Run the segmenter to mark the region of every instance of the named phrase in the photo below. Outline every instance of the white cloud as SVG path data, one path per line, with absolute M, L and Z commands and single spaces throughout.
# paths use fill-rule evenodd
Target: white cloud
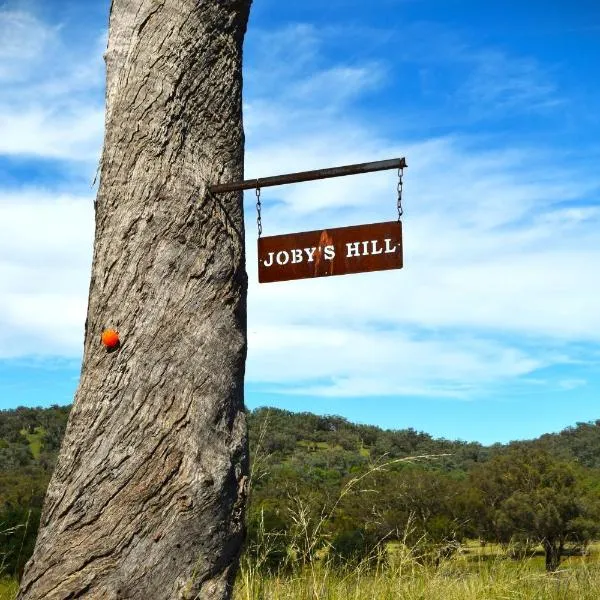
M 568 391 L 576 389 L 583 387 L 587 385 L 587 381 L 582 379 L 566 379 L 559 381 L 559 385 L 561 389 Z
M 284 95 L 291 101 L 308 105 L 315 104 L 322 110 L 322 99 L 327 98 L 330 109 L 350 100 L 354 97 L 363 94 L 368 90 L 377 86 L 382 83 L 384 76 L 382 67 L 375 62 L 361 67 L 349 66 L 335 67 L 318 72 L 293 86 Z
M 35 189 L 24 189 L 8 193 L 0 191 L 0 346 L 0 358 L 9 358 L 32 354 L 39 355 L 72 357 L 78 355 L 82 348 L 83 332 L 87 302 L 93 235 L 93 199 L 53 194 Z
M 287 393 L 327 396 L 396 395 L 433 395 L 461 397 L 483 392 L 486 384 L 495 383 L 500 379 L 525 375 L 546 364 L 550 357 L 532 358 L 522 351 L 506 347 L 491 340 L 471 339 L 466 336 L 409 334 L 407 329 L 379 330 L 366 327 L 354 328 L 350 325 L 306 324 L 271 324 L 264 322 L 250 339 L 249 380 L 270 385 L 294 382 L 292 389 L 272 388 Z
M 498 50 L 488 50 L 470 54 L 469 59 L 473 61 L 474 69 L 465 84 L 461 88 L 461 92 L 468 96 L 472 106 L 497 111 L 504 111 L 516 109 L 530 111 L 538 111 L 556 107 L 563 103 L 556 86 L 549 74 L 533 59 L 510 56 Z
M 16 107 L 0 109 L 0 130 L 3 134 L 0 138 L 0 154 L 39 157 L 75 161 L 83 160 L 93 162 L 99 158 L 99 144 L 102 140 L 104 111 L 97 108 L 76 105 L 49 109 L 33 104 L 24 111 Z
M 320 395 L 405 394 L 472 396 L 487 388 L 528 376 L 537 370 L 572 361 L 578 352 L 564 347 L 574 341 L 600 342 L 600 314 L 596 309 L 600 281 L 595 275 L 600 268 L 599 209 L 600 178 L 584 164 L 566 161 L 550 169 L 556 150 L 525 142 L 498 145 L 495 139 L 453 137 L 394 143 L 338 105 L 335 119 L 288 100 L 286 93 L 268 97 L 250 98 L 250 132 L 246 172 L 251 177 L 406 155 L 409 166 L 405 175 L 405 267 L 403 271 L 257 286 L 254 215 L 249 211 L 250 337 L 248 376 L 251 381 L 292 385 L 288 392 Z M 381 173 L 262 190 L 265 235 L 394 219 L 395 173 Z M 531 102 L 534 96 L 523 98 L 526 74 L 535 75 L 534 65 L 526 61 L 509 65 L 508 58 L 495 54 L 507 77 L 505 100 Z M 327 95 L 315 92 L 311 103 L 328 105 Z M 416 329 L 421 333 L 410 338 L 402 333 Z M 252 212 L 254 199 L 247 196 L 247 209 Z M 540 97 L 553 91 L 539 86 Z M 278 128 L 286 137 L 270 136 Z
M 68 44 L 60 27 L 44 23 L 33 15 L 22 11 L 0 10 L 0 154 L 7 156 L 49 159 L 93 163 L 98 161 L 103 129 L 103 83 L 104 71 L 101 53 L 105 45 L 105 34 L 99 35 L 88 47 L 80 49 Z
M 425 21 L 407 24 L 402 31 L 402 47 L 398 53 L 398 60 L 404 69 L 415 68 L 413 77 L 420 82 L 423 99 L 433 101 L 432 108 L 427 115 L 437 123 L 452 124 L 459 127 L 469 123 L 488 123 L 514 116 L 559 116 L 559 109 L 563 109 L 569 104 L 569 100 L 557 81 L 564 72 L 564 65 L 544 63 L 532 55 L 521 55 L 510 44 L 490 45 L 486 39 L 484 30 L 470 29 L 461 31 L 439 22 Z
M 357 111 L 354 102 L 362 92 L 374 93 L 382 83 L 385 63 L 327 62 L 321 54 L 320 31 L 305 25 L 270 34 L 272 55 L 261 54 L 245 75 L 253 80 L 244 104 L 247 139 L 246 174 L 253 177 L 406 155 L 409 166 L 405 174 L 405 269 L 398 271 L 259 286 L 256 282 L 256 249 L 252 196 L 247 195 L 248 265 L 250 280 L 248 381 L 271 390 L 329 396 L 382 394 L 472 397 L 509 382 L 526 381 L 526 385 L 553 380 L 534 376 L 539 370 L 580 359 L 574 343 L 600 344 L 600 315 L 596 300 L 600 295 L 600 211 L 598 207 L 600 178 L 586 164 L 565 158 L 559 167 L 552 162 L 556 148 L 538 148 L 533 141 L 499 145 L 494 138 L 452 136 L 427 139 L 394 139 Z M 0 357 L 32 354 L 75 356 L 80 352 L 87 296 L 93 232 L 92 198 L 56 193 L 51 189 L 0 190 Z M 60 158 L 69 170 L 82 157 L 89 161 L 99 151 L 102 119 L 96 77 L 103 76 L 99 46 L 94 46 L 93 58 L 82 58 L 80 74 L 91 68 L 90 87 L 81 76 L 68 79 L 63 87 L 57 79 L 33 80 L 24 88 L 25 110 L 18 110 L 13 98 L 0 102 L 0 153 Z M 395 219 L 395 173 L 390 172 L 263 189 L 265 235 Z M 96 98 L 95 104 L 69 103 L 69 89 Z M 563 388 L 579 378 L 563 377 Z M 38 89 L 44 89 L 43 102 L 34 98 Z M 272 67 L 275 59 L 286 69 Z
M 57 44 L 57 28 L 48 26 L 29 13 L 17 10 L 0 9 L 0 79 L 3 83 L 27 80 L 32 75 L 32 69 L 39 65 L 46 52 Z

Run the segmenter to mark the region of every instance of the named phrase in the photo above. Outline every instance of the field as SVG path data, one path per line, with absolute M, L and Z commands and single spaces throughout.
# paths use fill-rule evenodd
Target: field
M 506 558 L 498 547 L 489 546 L 482 548 L 471 542 L 456 556 L 437 567 L 421 565 L 406 556 L 399 555 L 388 566 L 372 569 L 360 564 L 356 569 L 331 569 L 326 566 L 302 569 L 288 576 L 272 577 L 259 576 L 249 565 L 243 565 L 234 595 L 234 600 L 393 600 L 543 600 L 591 600 L 597 598 L 600 585 L 600 545 L 593 546 L 587 557 L 570 557 L 564 560 L 559 571 L 553 574 L 545 573 L 543 557 L 539 551 L 527 559 L 515 560 Z
M 384 566 L 369 566 L 364 563 L 355 568 L 334 568 L 320 561 L 315 565 L 296 570 L 283 576 L 266 576 L 259 573 L 244 559 L 235 589 L 234 600 L 397 600 L 542 600 L 596 600 L 600 586 L 600 544 L 593 545 L 587 556 L 568 557 L 562 562 L 560 571 L 549 575 L 544 570 L 543 557 L 539 551 L 524 560 L 507 559 L 498 547 L 491 545 L 482 548 L 474 541 L 463 547 L 457 556 L 445 561 L 438 567 L 424 566 L 398 551 L 393 552 L 391 560 Z M 17 588 L 13 579 L 0 580 L 0 600 L 14 600 Z
M 35 460 L 36 459 L 40 458 L 42 442 L 45 431 L 42 427 L 35 427 L 35 433 L 30 433 L 25 429 L 21 429 L 21 434 L 28 440 L 30 449 Z
M 373 575 L 358 572 L 346 575 L 334 572 L 313 574 L 308 572 L 302 576 L 290 578 L 270 578 L 241 582 L 236 589 L 235 600 L 368 600 L 508 600 L 568 600 L 590 600 L 598 598 L 599 568 L 581 567 L 550 576 L 528 565 L 520 564 L 516 568 L 502 563 L 467 571 L 447 567 L 435 571 L 421 570 L 392 570 Z

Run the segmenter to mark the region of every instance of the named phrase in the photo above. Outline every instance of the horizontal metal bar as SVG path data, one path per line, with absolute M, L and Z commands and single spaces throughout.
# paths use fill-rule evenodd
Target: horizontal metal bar
M 406 168 L 406 163 L 405 158 L 396 158 L 387 160 L 349 165 L 337 167 L 280 175 L 263 178 L 245 180 L 240 182 L 234 182 L 209 186 L 209 191 L 213 193 L 221 193 L 274 186 L 342 176 L 352 175 L 399 168 Z

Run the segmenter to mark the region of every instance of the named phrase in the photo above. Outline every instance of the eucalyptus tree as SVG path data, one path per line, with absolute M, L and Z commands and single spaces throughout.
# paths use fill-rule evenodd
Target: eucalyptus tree
M 244 513 L 248 460 L 243 388 L 246 351 L 246 277 L 242 198 L 239 192 L 213 197 L 206 188 L 211 183 L 243 179 L 244 139 L 242 120 L 242 48 L 252 0 L 112 0 L 106 61 L 106 100 L 105 133 L 95 211 L 95 237 L 81 377 L 56 467 L 45 500 L 36 547 L 22 578 L 19 599 L 219 598 L 229 598 L 244 534 Z M 119 330 L 120 345 L 112 352 L 100 344 L 101 332 L 108 327 Z
M 592 493 L 585 489 L 583 482 L 585 473 L 581 467 L 559 460 L 545 451 L 521 446 L 496 456 L 471 473 L 471 481 L 480 494 L 481 513 L 481 536 L 486 539 L 503 543 L 517 542 L 525 547 L 538 544 L 544 548 L 546 569 L 551 572 L 557 569 L 568 546 L 585 545 L 598 534 L 598 507 Z

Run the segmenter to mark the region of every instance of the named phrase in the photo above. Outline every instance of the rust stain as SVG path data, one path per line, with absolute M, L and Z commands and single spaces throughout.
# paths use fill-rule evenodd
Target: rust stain
M 333 272 L 333 261 L 325 259 L 325 248 L 328 246 L 334 245 L 333 239 L 327 230 L 323 230 L 319 238 L 318 245 L 315 252 L 314 265 L 314 277 L 331 275 Z

